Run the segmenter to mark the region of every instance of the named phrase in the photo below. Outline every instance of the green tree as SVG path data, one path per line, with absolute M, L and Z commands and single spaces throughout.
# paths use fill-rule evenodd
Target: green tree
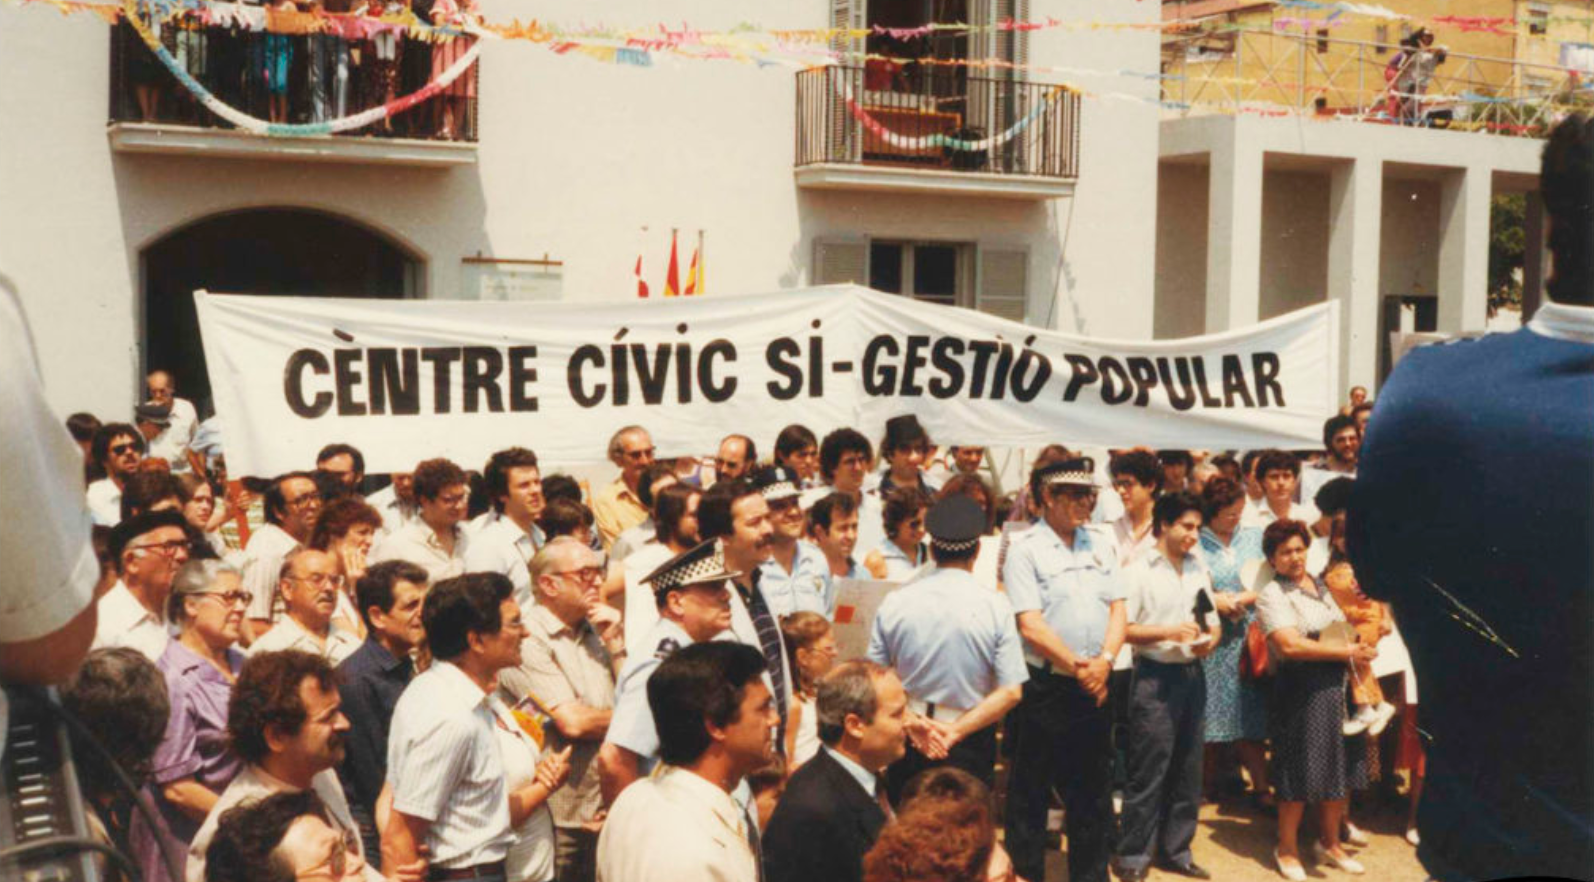
M 1492 310 L 1509 303 L 1520 307 L 1522 295 L 1522 283 L 1518 275 L 1524 265 L 1525 237 L 1524 225 L 1526 206 L 1525 194 L 1513 193 L 1494 196 L 1491 203 L 1489 263 L 1488 267 L 1489 289 L 1489 304 Z

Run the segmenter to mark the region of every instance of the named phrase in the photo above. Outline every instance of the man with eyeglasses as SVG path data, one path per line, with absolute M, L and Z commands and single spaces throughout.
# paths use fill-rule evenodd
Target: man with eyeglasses
M 749 437 L 739 434 L 732 434 L 724 438 L 719 445 L 714 462 L 717 481 L 729 481 L 747 477 L 757 462 L 755 442 Z
M 879 495 L 864 492 L 864 487 L 873 459 L 872 443 L 862 433 L 850 428 L 842 428 L 829 433 L 822 441 L 819 454 L 821 475 L 829 486 L 828 490 L 844 494 L 856 502 L 857 522 L 857 537 L 854 548 L 875 549 L 885 539 L 882 502 Z M 826 489 L 814 493 L 815 497 L 826 496 Z
M 86 492 L 87 503 L 95 525 L 114 527 L 120 520 L 120 505 L 123 485 L 127 477 L 137 471 L 147 445 L 136 427 L 126 423 L 110 423 L 97 430 L 91 444 L 91 456 L 104 472 L 104 476 L 88 485 Z
M 274 626 L 251 644 L 248 654 L 292 649 L 319 655 L 335 666 L 357 651 L 361 642 L 356 634 L 342 629 L 333 619 L 338 592 L 343 590 L 344 578 L 340 573 L 337 559 L 327 552 L 301 548 L 291 552 L 284 560 L 279 586 L 285 613 Z
M 527 615 L 527 636 L 521 645 L 521 664 L 500 672 L 500 688 L 510 702 L 534 704 L 554 721 L 545 750 L 555 751 L 570 747 L 570 777 L 566 786 L 550 795 L 549 802 L 555 827 L 555 879 L 559 882 L 590 882 L 594 878 L 597 831 L 601 825 L 603 807 L 596 759 L 614 713 L 616 676 L 627 655 L 618 612 L 600 603 L 599 588 L 605 572 L 598 554 L 577 539 L 567 536 L 552 540 L 538 552 L 530 567 L 536 602 Z
M 607 457 L 622 470 L 614 481 L 601 489 L 594 495 L 591 507 L 599 533 L 605 547 L 611 546 L 622 532 L 644 521 L 650 514 L 638 496 L 638 483 L 646 469 L 654 463 L 656 451 L 649 433 L 640 426 L 632 425 L 619 430 L 611 437 Z
M 1091 458 L 1077 456 L 1038 466 L 1030 475 L 1030 492 L 1042 514 L 1042 521 L 1013 540 L 1003 568 L 1003 580 L 1016 617 L 1029 675 L 1009 731 L 1014 739 L 1012 766 L 1008 779 L 1006 842 L 1017 874 L 1028 879 L 1045 878 L 1045 823 L 1053 785 L 1062 791 L 1066 815 L 1070 876 L 1076 882 L 1107 882 L 1113 835 L 1111 715 L 1106 703 L 1113 660 L 1125 638 L 1126 613 L 1113 542 L 1086 529 L 1099 494 Z
M 266 524 L 250 533 L 242 568 L 244 589 L 252 595 L 242 639 L 247 645 L 271 628 L 282 615 L 278 589 L 286 556 L 296 548 L 308 544 L 321 510 L 322 499 L 310 473 L 299 471 L 280 475 L 267 486 L 263 501 Z
M 262 868 L 279 869 L 299 882 L 356 882 L 364 878 L 365 867 L 357 852 L 352 854 L 346 839 L 323 802 L 311 791 L 275 793 L 257 801 L 231 808 L 221 817 L 210 845 L 205 877 L 208 882 L 233 882 L 261 877 Z
M 373 563 L 389 560 L 405 560 L 425 568 L 431 585 L 466 573 L 466 559 L 470 538 L 464 528 L 469 499 L 468 477 L 460 467 L 444 457 L 419 462 L 413 473 L 413 492 L 419 506 L 420 516 L 418 520 L 383 538 L 372 551 L 368 559 Z
M 98 602 L 98 619 L 92 648 L 125 647 L 135 649 L 153 662 L 158 662 L 170 641 L 166 615 L 168 599 L 177 570 L 189 559 L 190 547 L 182 514 L 172 511 L 158 511 L 136 516 L 117 525 L 111 532 L 109 546 L 119 577 L 116 583 Z

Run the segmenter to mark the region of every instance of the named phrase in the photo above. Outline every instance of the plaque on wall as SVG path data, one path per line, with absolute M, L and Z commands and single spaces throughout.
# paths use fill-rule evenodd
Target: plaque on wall
M 462 258 L 460 298 L 486 301 L 560 301 L 563 295 L 563 262 L 549 259 L 546 253 L 542 259 L 516 259 L 478 256 Z

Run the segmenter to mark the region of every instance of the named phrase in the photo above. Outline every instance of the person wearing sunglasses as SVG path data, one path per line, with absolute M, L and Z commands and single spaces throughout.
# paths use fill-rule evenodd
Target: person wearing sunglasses
M 138 515 L 117 525 L 111 533 L 109 546 L 119 577 L 117 583 L 99 600 L 97 625 L 92 648 L 132 647 L 155 663 L 161 658 L 170 639 L 167 628 L 167 601 L 177 570 L 189 560 L 190 547 L 183 517 L 178 511 L 165 510 Z
M 645 471 L 655 460 L 656 449 L 649 433 L 640 426 L 628 426 L 617 431 L 611 439 L 608 450 L 608 459 L 622 470 L 613 482 L 605 486 L 595 494 L 591 505 L 599 533 L 606 548 L 612 545 L 622 532 L 646 520 L 649 514 L 638 495 L 639 483 Z
M 242 767 L 241 762 L 229 746 L 226 733 L 228 703 L 245 655 L 236 649 L 249 596 L 242 588 L 240 571 L 229 564 L 213 559 L 189 561 L 177 571 L 168 603 L 169 619 L 178 628 L 178 637 L 170 642 L 156 665 L 165 678 L 171 708 L 164 735 L 151 763 L 151 777 L 159 819 L 156 835 L 167 839 L 173 853 L 184 854 L 208 813 Z M 159 878 L 161 855 L 152 838 L 134 842 L 140 867 L 146 867 L 146 878 Z
M 97 431 L 91 444 L 91 456 L 104 473 L 104 477 L 90 483 L 86 491 L 87 502 L 95 524 L 109 527 L 114 526 L 121 520 L 120 505 L 123 485 L 127 477 L 137 471 L 146 447 L 143 437 L 135 427 L 126 423 L 111 423 L 103 426 Z

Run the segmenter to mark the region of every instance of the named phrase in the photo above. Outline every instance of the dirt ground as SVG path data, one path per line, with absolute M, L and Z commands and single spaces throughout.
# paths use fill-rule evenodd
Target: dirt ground
M 1192 849 L 1196 862 L 1211 872 L 1216 882 L 1275 882 L 1282 879 L 1272 860 L 1276 826 L 1275 819 L 1241 803 L 1205 804 L 1200 812 L 1200 824 Z M 1401 809 L 1356 807 L 1352 811 L 1353 820 L 1370 834 L 1371 845 L 1358 849 L 1349 846 L 1346 850 L 1366 867 L 1368 873 L 1360 879 L 1382 882 L 1423 882 L 1428 877 L 1415 857 L 1415 850 L 1404 838 L 1404 813 Z M 1054 853 L 1048 857 L 1046 879 L 1028 882 L 1060 882 L 1067 879 L 1065 841 L 1063 853 Z M 1308 860 L 1305 865 L 1309 880 L 1349 880 L 1358 878 L 1329 866 L 1314 866 Z M 1149 878 L 1155 882 L 1172 882 L 1185 878 L 1153 869 Z

